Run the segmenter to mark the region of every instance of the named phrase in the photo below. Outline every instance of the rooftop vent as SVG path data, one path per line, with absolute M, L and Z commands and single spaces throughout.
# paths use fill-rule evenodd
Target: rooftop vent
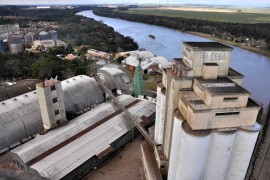
M 17 101 L 17 99 L 15 98 L 12 100 Z
M 28 95 L 23 95 L 26 97 L 28 97 Z
M 6 105 L 6 103 L 2 102 L 2 105 Z

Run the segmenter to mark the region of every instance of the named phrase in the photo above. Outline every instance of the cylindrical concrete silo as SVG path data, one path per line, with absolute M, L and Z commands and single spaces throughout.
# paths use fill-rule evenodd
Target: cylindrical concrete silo
M 58 36 L 57 31 L 53 30 L 48 31 L 49 34 L 51 39 L 54 41 L 57 41 L 58 40 Z
M 211 130 L 199 130 L 193 131 L 190 127 L 186 121 L 182 122 L 182 127 L 181 138 L 172 140 L 172 143 L 177 143 L 174 141 L 180 141 L 180 145 L 178 161 L 178 167 L 177 167 L 175 179 L 178 180 L 193 180 L 202 179 L 202 177 L 207 157 L 208 153 L 208 150 L 211 137 Z
M 172 140 L 170 156 L 169 164 L 168 179 L 168 180 L 172 180 L 176 179 L 176 173 L 178 165 L 179 154 L 180 148 L 181 150 L 180 143 L 182 141 L 180 141 L 182 134 L 182 124 L 184 120 L 184 118 L 182 114 L 178 108 L 174 113 L 174 120 L 172 136 Z
M 164 128 L 165 118 L 166 102 L 166 89 L 164 86 L 161 90 L 161 98 L 160 113 L 160 131 L 159 129 L 160 133 L 160 141 L 161 145 L 163 142 L 164 134 L 164 130 L 165 126 Z
M 8 46 L 11 53 L 15 53 L 19 52 L 23 50 L 23 46 L 22 37 L 19 35 L 10 35 L 8 38 Z
M 236 135 L 236 130 L 232 131 L 228 131 L 214 130 L 212 134 L 208 152 L 207 160 L 205 166 L 203 179 L 206 180 L 223 180 L 225 176 L 229 162 L 231 156 L 232 150 L 234 144 L 234 140 Z
M 51 38 L 48 32 L 42 31 L 39 33 L 39 36 L 40 40 L 50 40 Z
M 156 112 L 155 135 L 155 140 L 158 144 L 162 144 L 163 142 L 164 123 L 165 106 L 166 102 L 166 97 L 164 93 L 165 89 L 161 82 L 158 82 L 157 99 Z
M 228 180 L 244 179 L 248 168 L 249 164 L 254 148 L 255 144 L 257 140 L 258 134 L 261 128 L 261 124 L 260 126 L 257 122 L 254 126 L 244 127 L 238 129 L 234 143 L 230 160 L 226 175 L 225 174 L 225 179 Z
M 160 115 L 161 98 L 161 88 L 158 84 L 157 82 L 157 95 L 156 110 L 155 125 L 155 132 L 154 139 L 157 144 L 161 144 L 159 136 L 160 136 L 160 130 L 159 132 L 160 126 L 160 119 L 161 121 L 160 117 L 161 113 Z

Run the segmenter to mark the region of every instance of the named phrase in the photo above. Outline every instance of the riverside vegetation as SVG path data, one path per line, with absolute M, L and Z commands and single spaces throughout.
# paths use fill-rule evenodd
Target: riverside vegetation
M 130 21 L 139 22 L 156 25 L 180 30 L 181 31 L 192 32 L 195 34 L 194 32 L 202 33 L 197 35 L 208 37 L 206 38 L 212 37 L 219 41 L 224 41 L 233 45 L 237 45 L 248 49 L 262 53 L 266 55 L 270 55 L 270 23 L 240 23 L 224 22 L 205 20 L 199 19 L 178 17 L 162 15 L 158 15 L 144 14 L 140 11 L 114 10 L 104 8 L 93 9 L 94 14 L 101 16 L 116 18 L 122 19 Z
M 112 28 L 101 22 L 96 20 L 75 15 L 79 11 L 87 9 L 91 9 L 91 7 L 81 7 L 73 9 L 28 9 L 28 7 L 22 7 L 9 6 L 5 7 L 0 7 L 0 24 L 11 24 L 18 23 L 21 28 L 28 28 L 34 24 L 43 24 L 39 22 L 47 22 L 45 24 L 53 24 L 53 27 L 45 27 L 48 29 L 55 29 L 58 33 L 58 38 L 64 41 L 69 45 L 66 48 L 60 47 L 53 49 L 49 52 L 29 53 L 24 51 L 17 54 L 11 54 L 7 52 L 3 54 L 0 54 L 0 79 L 15 78 L 24 78 L 31 77 L 43 79 L 58 75 L 59 79 L 61 80 L 73 75 L 82 74 L 88 75 L 92 73 L 93 67 L 93 61 L 86 59 L 84 55 L 87 49 L 90 48 L 108 52 L 115 52 L 120 50 L 127 51 L 138 49 L 138 45 L 134 42 L 132 38 L 121 35 Z M 83 48 L 77 52 L 80 56 L 80 58 L 70 61 L 63 60 L 56 57 L 57 54 L 61 54 L 65 55 L 74 52 L 73 47 L 79 47 L 83 45 Z M 16 15 L 16 18 L 11 18 L 9 17 Z M 43 27 L 37 27 L 38 28 L 45 28 Z

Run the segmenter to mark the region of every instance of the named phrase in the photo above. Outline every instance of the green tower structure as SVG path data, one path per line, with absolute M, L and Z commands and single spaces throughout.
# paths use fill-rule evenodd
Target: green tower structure
M 139 59 L 139 65 L 136 67 L 133 81 L 134 91 L 135 96 L 138 97 L 139 95 L 143 95 L 144 93 L 144 86 L 143 77 L 141 63 L 141 59 Z

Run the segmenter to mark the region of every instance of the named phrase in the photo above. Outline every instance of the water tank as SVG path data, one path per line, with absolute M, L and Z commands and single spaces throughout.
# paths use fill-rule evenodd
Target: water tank
M 23 50 L 23 46 L 22 37 L 19 35 L 10 35 L 8 38 L 8 44 L 9 50 L 11 53 L 15 53 L 19 52 Z
M 33 32 L 28 32 L 25 36 L 25 45 L 26 45 L 30 46 L 33 42 L 34 39 L 35 41 L 35 33 Z
M 50 40 L 51 38 L 49 33 L 44 31 L 41 31 L 39 34 L 40 41 L 41 40 Z
M 0 40 L 0 53 L 3 53 L 5 50 L 5 48 L 3 40 Z
M 51 39 L 54 41 L 57 41 L 58 39 L 58 35 L 57 31 L 53 30 L 48 31 L 49 34 Z

